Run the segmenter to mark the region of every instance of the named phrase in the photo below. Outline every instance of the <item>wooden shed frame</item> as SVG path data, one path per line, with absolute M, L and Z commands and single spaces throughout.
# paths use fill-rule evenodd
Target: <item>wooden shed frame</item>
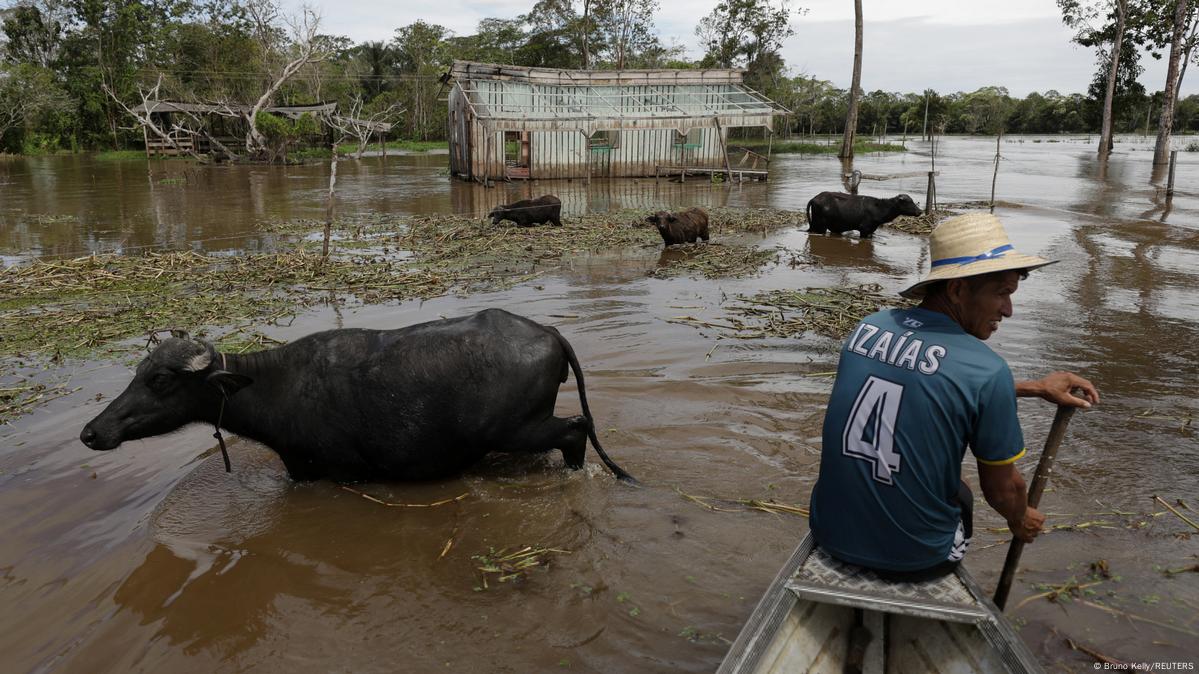
M 773 134 L 773 118 L 790 112 L 743 83 L 743 71 L 731 69 L 664 70 L 562 70 L 455 61 L 448 75 L 450 82 L 448 130 L 452 175 L 478 181 L 519 178 L 542 179 L 653 176 L 670 168 L 729 170 L 727 136 L 730 127 L 760 127 Z

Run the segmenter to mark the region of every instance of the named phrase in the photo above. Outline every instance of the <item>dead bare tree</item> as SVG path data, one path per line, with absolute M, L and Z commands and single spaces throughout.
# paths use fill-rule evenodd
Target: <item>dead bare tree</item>
M 278 66 L 264 91 L 250 107 L 241 114 L 247 124 L 246 149 L 250 155 L 260 155 L 268 151 L 267 140 L 257 128 L 256 117 L 264 108 L 269 107 L 278 90 L 306 65 L 319 62 L 330 57 L 326 41 L 316 39 L 321 17 L 316 11 L 309 7 L 302 7 L 299 16 L 283 18 L 291 33 L 290 45 L 281 43 L 278 27 L 279 11 L 272 0 L 250 0 L 245 6 L 256 26 L 256 33 L 264 54 L 275 56 Z
M 405 110 L 397 104 L 391 104 L 387 108 L 364 117 L 362 111 L 363 101 L 361 96 L 356 95 L 352 100 L 350 109 L 347 115 L 333 115 L 326 117 L 326 123 L 345 138 L 353 138 L 358 146 L 354 159 L 360 159 L 369 145 L 372 136 L 376 133 L 389 131 L 394 122 Z
M 126 128 L 140 128 L 152 134 L 178 152 L 187 154 L 199 161 L 207 160 L 194 150 L 194 143 L 190 143 L 186 146 L 179 142 L 181 133 L 189 138 L 194 137 L 195 132 L 177 125 L 167 129 L 154 120 L 152 113 L 159 103 L 159 93 L 162 83 L 162 75 L 160 74 L 154 86 L 145 90 L 140 83 L 137 89 L 142 100 L 141 106 L 130 107 L 116 95 L 106 82 L 102 84 L 102 88 L 109 97 L 129 115 L 135 118 L 139 126 Z

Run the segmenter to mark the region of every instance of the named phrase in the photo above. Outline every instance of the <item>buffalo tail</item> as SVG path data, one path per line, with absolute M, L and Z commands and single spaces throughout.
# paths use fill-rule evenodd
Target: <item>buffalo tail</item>
M 602 461 L 613 473 L 617 479 L 628 484 L 638 485 L 638 481 L 621 468 L 609 458 L 598 439 L 595 428 L 595 423 L 587 402 L 583 374 L 575 353 L 567 340 L 559 333 L 555 332 L 557 337 L 564 350 L 577 383 L 582 411 L 588 422 L 588 434 L 592 444 Z

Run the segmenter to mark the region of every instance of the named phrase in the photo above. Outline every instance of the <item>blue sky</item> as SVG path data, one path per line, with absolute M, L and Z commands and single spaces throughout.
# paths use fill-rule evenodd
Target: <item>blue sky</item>
M 941 92 L 970 91 L 986 85 L 1006 86 L 1014 96 L 1053 89 L 1064 93 L 1085 91 L 1095 70 L 1095 52 L 1071 44 L 1071 32 L 1062 25 L 1055 0 L 863 0 L 865 27 L 862 87 L 909 93 L 931 87 Z M 479 20 L 486 17 L 512 18 L 529 10 L 536 0 L 438 0 L 434 2 L 379 3 L 367 0 L 308 0 L 322 15 L 322 32 L 347 36 L 356 41 L 391 39 L 396 28 L 419 20 L 441 24 L 459 34 L 472 34 Z M 792 72 L 829 80 L 839 87 L 848 87 L 852 65 L 853 33 L 853 0 L 800 0 L 809 13 L 794 20 L 796 34 L 785 43 L 782 53 Z M 698 19 L 712 10 L 718 0 L 662 0 L 655 24 L 664 42 L 684 45 L 692 56 L 700 56 L 694 31 Z M 1141 61 L 1146 70 L 1140 81 L 1149 91 L 1163 88 L 1166 64 L 1145 55 Z M 1199 93 L 1199 67 L 1191 67 L 1184 82 L 1183 95 Z M 283 0 L 286 7 L 299 8 L 298 0 Z

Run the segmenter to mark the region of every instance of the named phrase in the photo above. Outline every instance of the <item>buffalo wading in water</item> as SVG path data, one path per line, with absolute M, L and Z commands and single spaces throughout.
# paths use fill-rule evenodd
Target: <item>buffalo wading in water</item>
M 809 201 L 806 208 L 811 233 L 820 234 L 830 231 L 838 235 L 851 230 L 858 230 L 861 238 L 871 238 L 877 228 L 903 215 L 914 216 L 921 215 L 922 211 L 909 195 L 903 194 L 887 199 L 834 192 L 822 192 Z
M 586 397 L 582 372 L 572 347 L 556 329 L 496 308 L 465 317 L 435 321 L 393 330 L 341 329 L 316 333 L 275 349 L 242 355 L 221 354 L 205 341 L 174 337 L 165 340 L 139 364 L 131 384 L 80 432 L 81 442 L 95 450 L 112 450 L 125 441 L 168 433 L 192 422 L 219 423 L 221 428 L 265 444 L 278 453 L 293 480 L 363 481 L 432 479 L 457 474 L 490 451 L 536 453 L 560 449 L 569 468 L 582 468 L 588 437 L 603 462 L 622 482 L 634 480 L 609 458 L 598 441 Z M 583 415 L 562 419 L 552 415 L 559 387 L 570 369 L 575 373 Z
M 661 235 L 666 246 L 687 243 L 694 243 L 701 239 L 705 242 L 709 241 L 709 221 L 707 212 L 703 208 L 693 207 L 676 213 L 665 211 L 660 211 L 647 217 L 646 221 L 655 226 Z
M 545 195 L 534 199 L 523 200 L 513 203 L 496 207 L 488 215 L 493 225 L 505 220 L 511 221 L 522 227 L 529 227 L 537 224 L 548 223 L 557 226 L 563 226 L 560 219 L 561 201 L 558 197 L 551 195 Z

